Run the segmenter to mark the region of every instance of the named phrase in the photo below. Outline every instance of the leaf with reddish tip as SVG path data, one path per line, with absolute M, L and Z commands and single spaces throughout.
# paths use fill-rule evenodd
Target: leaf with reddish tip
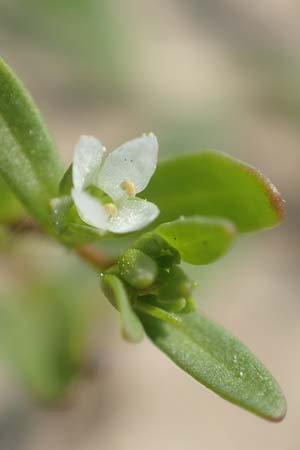
M 240 232 L 254 231 L 275 226 L 281 221 L 284 213 L 284 203 L 279 193 L 273 184 L 256 169 L 238 160 L 223 153 L 214 151 L 204 151 L 199 153 L 186 155 L 176 159 L 164 161 L 160 163 L 156 172 L 142 196 L 155 203 L 160 209 L 161 213 L 155 224 L 161 223 L 177 219 L 181 216 L 191 216 L 198 215 L 214 217 L 224 217 L 234 223 Z

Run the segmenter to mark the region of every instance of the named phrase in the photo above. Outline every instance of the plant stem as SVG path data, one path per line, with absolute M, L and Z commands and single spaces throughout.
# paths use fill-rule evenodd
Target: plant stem
M 39 225 L 28 217 L 23 217 L 16 221 L 14 221 L 1 224 L 6 228 L 12 233 L 15 234 L 32 233 L 39 234 L 43 234 L 43 232 Z
M 84 260 L 99 271 L 107 269 L 115 263 L 115 260 L 93 246 L 91 245 L 85 245 L 81 247 L 73 250 L 75 253 Z M 29 218 L 23 218 L 17 221 L 11 223 L 3 224 L 8 230 L 14 234 L 21 234 L 30 233 L 47 236 L 39 226 L 36 222 L 33 221 Z
M 110 258 L 102 252 L 93 246 L 91 245 L 86 245 L 74 250 L 76 251 L 75 252 L 83 259 L 91 265 L 98 270 L 103 270 L 108 268 L 112 266 L 115 262 L 112 258 Z

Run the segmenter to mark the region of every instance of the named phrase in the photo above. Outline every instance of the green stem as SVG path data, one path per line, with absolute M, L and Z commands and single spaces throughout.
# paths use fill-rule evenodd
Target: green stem
M 111 267 L 115 262 L 115 260 L 109 257 L 95 247 L 91 245 L 85 245 L 75 250 L 78 256 L 79 256 L 92 266 L 99 271 L 100 270 L 105 270 Z
M 177 315 L 171 312 L 168 312 L 158 307 L 138 301 L 138 302 L 135 303 L 134 308 L 139 310 L 140 311 L 157 319 L 164 321 L 173 325 L 178 326 L 181 324 L 181 318 Z
M 95 247 L 91 245 L 85 245 L 79 248 L 74 249 L 75 253 L 98 271 L 102 271 L 107 269 L 115 264 L 115 259 L 109 257 Z M 16 235 L 26 233 L 33 233 L 38 235 L 42 235 L 46 237 L 51 237 L 51 235 L 46 233 L 40 228 L 38 224 L 29 218 L 25 217 L 20 220 L 9 223 L 2 224 L 7 230 Z

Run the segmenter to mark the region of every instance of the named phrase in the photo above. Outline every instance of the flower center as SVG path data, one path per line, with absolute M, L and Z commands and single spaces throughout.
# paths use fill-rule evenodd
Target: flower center
M 113 203 L 108 203 L 104 205 L 104 207 L 105 211 L 109 217 L 115 217 L 117 215 L 118 211 L 118 210 L 115 204 Z
M 135 185 L 132 181 L 128 180 L 126 180 L 121 183 L 121 188 L 126 192 L 128 196 L 132 198 L 135 197 L 136 193 L 136 189 Z

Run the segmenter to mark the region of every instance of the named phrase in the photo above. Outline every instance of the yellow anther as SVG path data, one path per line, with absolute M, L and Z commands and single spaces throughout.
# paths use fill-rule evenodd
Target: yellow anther
M 133 182 L 127 180 L 123 182 L 122 182 L 121 186 L 123 190 L 127 193 L 129 197 L 135 197 L 136 193 L 136 188 Z
M 115 204 L 111 203 L 107 203 L 104 207 L 105 210 L 108 216 L 113 217 L 117 216 L 118 210 Z

